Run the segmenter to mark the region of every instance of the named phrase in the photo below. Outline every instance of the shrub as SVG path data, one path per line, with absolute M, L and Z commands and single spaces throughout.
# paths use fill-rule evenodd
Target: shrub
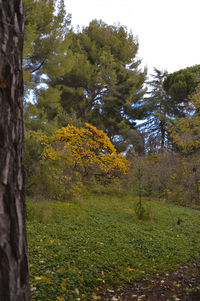
M 88 189 L 93 185 L 101 183 L 107 191 L 116 188 L 112 182 L 118 179 L 128 172 L 128 161 L 124 158 L 122 154 L 117 154 L 115 148 L 106 134 L 102 131 L 98 130 L 90 124 L 86 124 L 85 127 L 77 127 L 70 125 L 64 128 L 55 131 L 51 136 L 47 136 L 42 133 L 35 133 L 37 140 L 37 144 L 40 140 L 40 156 L 35 164 L 33 173 L 29 174 L 29 182 L 31 182 L 31 189 L 26 191 L 31 195 L 42 195 L 45 199 L 64 200 L 79 200 L 84 195 L 88 193 Z M 28 161 L 30 161 L 30 155 Z

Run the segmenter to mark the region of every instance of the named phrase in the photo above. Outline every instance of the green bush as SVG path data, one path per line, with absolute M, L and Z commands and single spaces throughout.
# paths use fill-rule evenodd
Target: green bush
M 142 197 L 152 197 L 160 199 L 164 199 L 177 204 L 188 206 L 200 206 L 200 158 L 199 154 L 191 155 L 186 157 L 173 153 L 164 153 L 160 154 L 147 155 L 142 157 L 136 156 L 131 159 L 131 169 L 129 174 L 127 177 L 127 188 L 132 191 L 134 196 L 138 196 L 139 192 Z M 139 169 L 141 173 L 137 173 Z

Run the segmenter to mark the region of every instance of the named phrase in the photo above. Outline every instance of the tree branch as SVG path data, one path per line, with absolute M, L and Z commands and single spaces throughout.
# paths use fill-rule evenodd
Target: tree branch
M 43 60 L 38 67 L 37 66 L 34 70 L 30 71 L 33 73 L 39 70 L 45 62 L 46 60 L 46 58 L 43 59 Z

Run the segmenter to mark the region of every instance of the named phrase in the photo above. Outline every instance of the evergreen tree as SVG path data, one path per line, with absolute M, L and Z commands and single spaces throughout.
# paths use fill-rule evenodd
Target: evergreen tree
M 55 79 L 49 75 L 50 80 L 49 85 L 54 88 L 57 87 L 61 93 L 60 102 L 63 109 L 69 114 L 75 114 L 79 120 L 88 122 L 107 132 L 108 136 L 113 138 L 116 135 L 121 134 L 121 130 L 135 127 L 134 120 L 138 118 L 139 114 L 138 110 L 133 107 L 142 97 L 144 93 L 143 84 L 146 76 L 145 72 L 138 69 L 140 61 L 136 59 L 138 44 L 132 35 L 123 26 L 110 26 L 101 21 L 94 20 L 80 32 L 71 34 L 71 41 L 70 49 L 73 54 L 73 60 L 72 67 L 63 76 L 62 74 Z M 43 106 L 48 113 L 51 110 L 47 101 L 45 108 L 43 100 Z M 38 102 L 38 106 L 41 106 L 41 98 Z M 56 109 L 54 113 L 56 116 Z
M 72 55 L 68 48 L 70 41 L 70 31 L 69 27 L 71 20 L 71 16 L 67 14 L 65 9 L 64 0 L 39 0 L 41 1 L 24 0 L 25 12 L 25 32 L 24 55 L 24 76 L 26 100 L 27 100 L 24 105 L 25 113 L 25 117 L 26 131 L 31 130 L 44 130 L 48 134 L 60 126 L 57 126 L 58 120 L 53 120 L 51 111 L 56 110 L 59 116 L 59 123 L 64 126 L 63 121 L 66 117 L 59 103 L 59 94 L 58 90 L 52 88 L 46 91 L 46 79 L 51 73 L 51 78 L 59 75 L 65 72 L 65 68 L 69 69 L 71 65 Z M 40 106 L 35 105 L 29 101 L 30 97 L 29 91 L 33 93 L 36 104 L 39 97 L 41 99 Z M 49 108 L 48 115 L 45 111 L 45 107 L 43 104 L 44 101 L 48 102 Z M 40 89 L 45 86 L 45 89 Z
M 167 76 L 167 71 L 161 71 L 155 68 L 154 69 L 154 74 L 150 76 L 153 78 L 148 83 L 150 90 L 147 94 L 150 97 L 145 97 L 143 106 L 148 113 L 147 117 L 145 122 L 140 125 L 147 133 L 147 147 L 149 151 L 157 151 L 164 150 L 167 146 L 167 142 L 168 135 L 167 126 L 169 122 L 169 117 L 173 112 L 171 104 L 170 99 L 163 87 L 163 83 Z
M 183 115 L 187 112 L 185 110 L 188 105 L 189 99 L 191 94 L 194 93 L 195 89 L 197 86 L 200 80 L 200 65 L 197 65 L 183 69 L 180 70 L 168 75 L 165 79 L 163 83 L 163 86 L 168 95 L 171 97 L 171 101 L 176 109 L 173 114 L 178 117 L 185 116 Z
M 192 94 L 192 95 L 189 96 L 189 102 L 186 108 L 187 114 L 186 113 L 184 117 L 174 119 L 171 124 L 169 128 L 170 134 L 174 143 L 176 144 L 179 151 L 184 153 L 185 154 L 191 154 L 195 152 L 199 152 L 200 140 L 200 83 Z
M 22 61 L 23 47 L 24 25 L 23 0 L 11 0 L 9 1 L 0 1 L 0 78 L 0 301 L 30 301 L 30 294 L 28 280 L 29 276 L 27 253 L 26 223 L 25 222 L 26 217 L 24 183 L 23 152 L 24 129 L 23 114 L 23 84 Z
M 69 42 L 68 35 L 71 16 L 66 14 L 64 0 L 42 0 L 38 1 L 28 0 L 24 0 L 25 14 L 25 25 L 24 56 L 24 77 L 26 90 L 35 88 L 37 84 L 41 82 L 41 75 L 50 73 L 57 75 L 63 72 L 63 66 L 66 65 L 66 53 Z

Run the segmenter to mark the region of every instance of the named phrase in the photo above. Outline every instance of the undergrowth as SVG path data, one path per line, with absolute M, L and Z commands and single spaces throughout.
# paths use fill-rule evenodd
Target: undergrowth
M 102 197 L 91 197 L 86 200 L 75 203 L 51 202 L 34 202 L 28 201 L 28 233 L 31 279 L 32 300 L 39 301 L 74 300 L 98 300 L 98 290 L 102 287 L 110 287 L 117 286 L 158 273 L 162 273 L 176 268 L 180 265 L 197 259 L 199 250 L 200 218 L 200 212 L 196 210 L 149 201 L 146 202 L 150 210 L 148 220 L 139 220 L 135 214 L 135 205 L 137 201 L 130 198 Z M 181 218 L 181 224 L 176 223 Z

